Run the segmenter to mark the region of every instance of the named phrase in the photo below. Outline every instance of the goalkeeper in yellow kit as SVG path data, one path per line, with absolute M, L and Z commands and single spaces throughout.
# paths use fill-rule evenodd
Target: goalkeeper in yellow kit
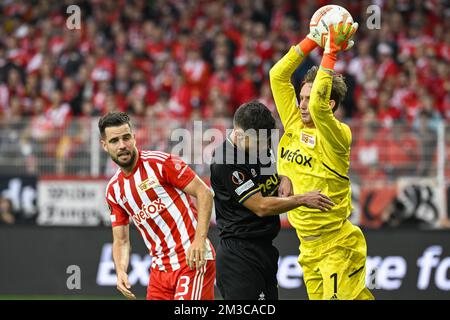
M 313 67 L 307 73 L 301 86 L 298 104 L 293 86 L 290 81 L 292 75 L 307 54 L 317 46 L 309 35 L 297 45 L 292 47 L 286 55 L 276 63 L 270 71 L 271 89 L 285 132 L 280 141 L 278 149 L 278 173 L 291 178 L 293 191 L 280 190 L 281 193 L 290 193 L 299 194 L 318 189 L 332 200 L 335 206 L 327 212 L 302 206 L 288 212 L 288 219 L 295 228 L 300 241 L 300 251 L 299 262 L 303 270 L 305 284 L 310 299 L 374 299 L 372 295 L 365 285 L 366 242 L 363 233 L 347 219 L 351 211 L 351 188 L 348 176 L 351 139 L 350 127 L 334 118 L 334 112 L 345 97 L 347 88 L 343 77 L 334 73 L 337 52 L 350 48 L 353 44 L 351 37 L 358 27 L 357 23 L 353 24 L 342 21 L 337 24 L 328 26 L 330 30 L 324 48 L 324 54 L 319 68 Z

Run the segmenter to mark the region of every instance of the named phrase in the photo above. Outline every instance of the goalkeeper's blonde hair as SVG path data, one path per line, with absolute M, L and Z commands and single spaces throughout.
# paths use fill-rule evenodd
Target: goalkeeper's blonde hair
M 340 74 L 334 73 L 332 81 L 332 86 L 330 99 L 335 101 L 335 105 L 332 111 L 335 112 L 344 99 L 347 92 L 347 86 L 345 82 L 345 77 Z M 313 83 L 316 76 L 319 68 L 317 66 L 313 66 L 308 70 L 302 83 L 301 82 L 300 91 L 304 84 L 309 83 Z

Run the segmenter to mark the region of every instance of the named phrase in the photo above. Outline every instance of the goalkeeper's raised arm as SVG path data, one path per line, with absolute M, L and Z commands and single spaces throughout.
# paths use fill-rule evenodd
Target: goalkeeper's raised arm
M 275 103 L 283 125 L 286 130 L 289 127 L 293 124 L 301 121 L 300 114 L 298 110 L 297 101 L 294 87 L 291 82 L 291 76 L 311 51 L 318 46 L 314 40 L 308 35 L 298 44 L 290 48 L 289 52 L 272 67 L 270 71 L 270 80 L 271 88 Z
M 342 76 L 334 73 L 334 66 L 338 52 L 346 50 L 355 44 L 350 39 L 357 29 L 359 24 L 351 22 L 341 21 L 336 24 L 328 25 L 329 33 L 325 43 L 323 56 L 319 70 L 315 69 L 313 73 L 317 73 L 314 78 L 309 99 L 309 112 L 312 122 L 317 129 L 325 139 L 330 149 L 339 154 L 347 152 L 351 142 L 351 135 L 349 127 L 336 119 L 334 113 L 342 102 L 346 94 L 347 87 Z M 302 93 L 300 95 L 302 100 Z

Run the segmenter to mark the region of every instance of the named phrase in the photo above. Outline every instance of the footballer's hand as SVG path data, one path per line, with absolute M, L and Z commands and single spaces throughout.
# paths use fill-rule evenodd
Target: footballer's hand
M 291 180 L 288 177 L 280 175 L 280 183 L 278 191 L 278 196 L 281 197 L 288 197 L 292 195 L 293 195 L 293 188 Z
M 295 46 L 295 49 L 299 55 L 303 58 L 304 58 L 313 50 L 317 47 L 318 47 L 318 45 L 313 38 L 311 34 L 308 34 L 302 41 Z
M 300 195 L 300 197 L 302 205 L 306 206 L 310 208 L 318 209 L 322 211 L 327 211 L 329 210 L 335 205 L 329 197 L 325 195 L 320 193 L 320 190 L 316 190 Z
M 337 52 L 350 49 L 354 45 L 354 41 L 350 40 L 353 35 L 358 29 L 358 23 L 356 22 L 353 23 L 341 20 L 337 24 L 328 24 L 329 32 L 325 45 L 324 50 L 324 54 L 330 54 L 335 55 Z
M 320 42 L 316 41 L 316 40 L 313 36 L 311 32 L 307 34 L 305 38 L 306 38 L 312 41 L 316 44 L 317 47 L 320 47 L 321 43 L 320 45 Z
M 206 250 L 206 241 L 200 237 L 199 238 L 195 238 L 191 245 L 188 249 L 186 254 L 187 264 L 191 270 L 195 267 L 198 270 L 205 265 L 206 262 L 205 258 Z
M 132 299 L 130 300 L 136 299 L 136 296 L 130 291 L 131 287 L 131 286 L 128 280 L 128 276 L 127 276 L 126 272 L 119 272 L 117 275 L 117 289 L 128 299 Z

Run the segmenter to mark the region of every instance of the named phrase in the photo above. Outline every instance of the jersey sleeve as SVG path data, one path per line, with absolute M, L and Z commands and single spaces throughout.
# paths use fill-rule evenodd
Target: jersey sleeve
M 351 143 L 351 132 L 349 127 L 336 119 L 329 105 L 332 83 L 332 76 L 320 68 L 319 69 L 313 84 L 310 95 L 309 108 L 310 114 L 315 126 L 323 137 L 326 144 L 337 153 L 347 153 Z
M 231 196 L 235 200 L 241 204 L 246 200 L 252 196 L 260 191 L 260 187 L 258 183 L 253 179 L 251 173 L 247 168 L 239 166 L 221 165 L 220 168 L 222 181 L 226 190 Z
M 270 70 L 270 83 L 273 96 L 280 118 L 285 130 L 296 122 L 301 121 L 300 113 L 297 107 L 298 103 L 296 96 L 294 87 L 291 82 L 292 75 L 301 63 L 303 59 L 296 51 L 294 46 L 292 46 L 288 53 L 279 60 Z
M 112 227 L 119 226 L 128 225 L 129 223 L 129 217 L 125 210 L 119 205 L 111 194 L 107 191 L 106 198 L 107 203 L 110 211 L 110 216 Z
M 163 177 L 167 183 L 181 190 L 182 190 L 195 178 L 196 174 L 183 160 L 178 157 L 174 155 L 170 155 L 165 161 L 162 167 L 162 173 Z

